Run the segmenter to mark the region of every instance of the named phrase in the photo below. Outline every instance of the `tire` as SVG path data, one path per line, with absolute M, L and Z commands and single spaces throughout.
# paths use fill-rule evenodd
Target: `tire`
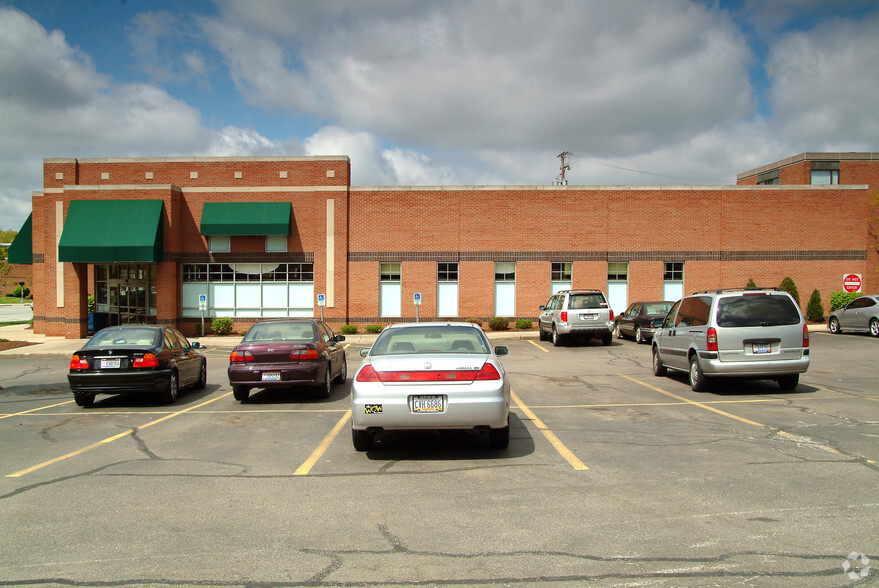
M 828 324 L 829 329 L 832 334 L 840 334 L 842 331 L 840 327 L 838 319 L 835 317 L 831 317 Z
M 247 401 L 249 396 L 250 390 L 247 386 L 233 386 L 233 395 L 234 399 L 243 403 Z
M 491 449 L 500 450 L 508 448 L 509 442 L 509 436 L 510 428 L 508 422 L 507 426 L 500 429 L 491 429 L 489 432 L 489 444 Z
M 553 345 L 557 347 L 562 346 L 563 342 L 563 337 L 557 331 L 555 325 L 553 325 L 552 330 L 552 334 L 551 338 Z
M 333 379 L 333 383 L 338 384 L 344 384 L 347 379 L 347 360 L 345 356 L 343 358 L 341 369 L 339 374 Z
M 875 337 L 879 337 L 879 319 L 874 318 L 870 322 L 870 334 Z
M 74 392 L 74 399 L 77 406 L 84 407 L 91 407 L 94 403 L 95 399 L 95 395 Z
M 654 345 L 653 350 L 653 372 L 655 376 L 659 377 L 663 377 L 667 375 L 667 369 L 662 362 L 657 348 Z
M 608 332 L 602 336 L 602 343 L 604 346 L 608 346 L 612 344 L 613 339 L 612 334 L 611 332 Z
M 778 384 L 782 390 L 792 390 L 796 388 L 798 384 L 799 378 L 799 374 L 791 374 L 778 378 Z
M 318 394 L 320 398 L 325 399 L 330 398 L 332 386 L 331 368 L 333 367 L 328 362 L 324 377 L 323 382 L 318 385 L 317 390 Z
M 195 389 L 205 389 L 207 381 L 206 360 L 203 360 L 201 366 L 200 371 L 200 375 L 198 380 L 194 386 Z
M 707 378 L 705 377 L 696 355 L 693 355 L 690 360 L 689 379 L 692 391 L 703 392 L 708 389 L 707 382 Z
M 544 330 L 541 324 L 538 325 L 539 335 L 539 340 L 542 341 L 548 341 L 549 337 Z
M 619 326 L 619 324 L 616 324 L 614 328 L 614 336 L 618 339 L 622 339 L 624 338 Z
M 176 402 L 179 392 L 179 383 L 177 371 L 172 370 L 170 376 L 167 386 L 161 395 L 161 401 L 166 404 L 172 404 Z
M 368 431 L 352 429 L 352 439 L 355 450 L 361 452 L 368 451 L 374 448 L 374 434 Z
M 646 342 L 642 336 L 642 334 L 640 326 L 636 326 L 635 331 L 635 342 L 639 344 L 642 344 Z

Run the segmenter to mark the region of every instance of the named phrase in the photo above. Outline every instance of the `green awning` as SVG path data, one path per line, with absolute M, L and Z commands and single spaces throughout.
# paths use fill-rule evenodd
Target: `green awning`
M 58 248 L 58 261 L 69 262 L 102 263 L 133 262 L 159 262 L 163 260 L 162 200 L 77 200 L 70 203 Z
M 210 202 L 203 205 L 200 229 L 200 233 L 207 236 L 220 235 L 252 236 L 257 235 L 290 235 L 291 206 L 290 202 Z
M 8 255 L 7 259 L 10 264 L 25 264 L 29 265 L 33 263 L 32 246 L 32 214 L 30 214 L 15 238 L 8 248 Z

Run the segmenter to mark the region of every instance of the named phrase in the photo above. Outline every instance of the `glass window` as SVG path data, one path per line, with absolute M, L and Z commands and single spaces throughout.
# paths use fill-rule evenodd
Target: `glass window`
M 811 170 L 811 185 L 834 185 L 839 184 L 839 174 L 838 170 Z
M 515 262 L 495 262 L 495 282 L 515 282 Z
M 556 282 L 564 281 L 569 282 L 572 280 L 572 262 L 552 262 L 551 267 L 551 281 Z
M 515 295 L 515 275 L 516 271 L 515 262 L 495 262 L 495 316 L 501 316 L 512 317 L 516 316 Z
M 627 270 L 628 262 L 608 262 L 608 281 L 627 281 Z
M 399 262 L 380 263 L 380 282 L 397 282 L 401 281 L 401 263 Z
M 437 266 L 437 280 L 440 282 L 458 282 L 458 262 L 439 262 Z
M 718 303 L 717 318 L 717 326 L 722 327 L 759 327 L 789 325 L 796 325 L 801 321 L 800 313 L 794 302 L 786 295 L 751 295 L 721 298 Z
M 683 281 L 683 270 L 684 262 L 665 262 L 664 267 L 664 281 Z
M 287 252 L 287 235 L 266 235 L 266 252 Z
M 214 235 L 208 237 L 209 247 L 209 252 L 230 252 L 231 248 L 231 237 L 224 235 Z

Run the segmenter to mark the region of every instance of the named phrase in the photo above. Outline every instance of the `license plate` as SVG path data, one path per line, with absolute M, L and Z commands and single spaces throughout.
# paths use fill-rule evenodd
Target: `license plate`
M 443 412 L 443 396 L 437 395 L 432 396 L 416 396 L 412 397 L 412 413 L 432 413 Z
M 762 354 L 771 352 L 771 345 L 768 343 L 754 343 L 752 349 L 754 354 Z
M 262 372 L 262 381 L 281 381 L 281 376 L 280 372 Z
M 579 314 L 580 320 L 594 320 L 597 316 L 596 314 Z
M 115 358 L 113 359 L 102 359 L 99 366 L 103 369 L 114 368 L 120 368 L 120 358 Z

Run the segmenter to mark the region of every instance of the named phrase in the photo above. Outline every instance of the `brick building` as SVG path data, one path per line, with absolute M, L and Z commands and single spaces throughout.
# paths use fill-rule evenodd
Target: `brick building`
M 826 306 L 847 273 L 862 274 L 865 291 L 879 291 L 879 262 L 870 223 L 878 215 L 871 198 L 879 189 L 879 153 L 807 153 L 740 174 L 735 186 L 509 186 L 351 187 L 349 158 L 342 156 L 313 157 L 45 159 L 43 189 L 34 193 L 29 233 L 14 247 L 31 255 L 36 332 L 82 338 L 87 332 L 87 296 L 92 293 L 103 325 L 144 322 L 175 325 L 193 335 L 201 328 L 200 296 L 206 298 L 206 317 L 233 316 L 239 332 L 258 319 L 286 316 L 323 316 L 332 324 L 384 324 L 415 319 L 414 293 L 421 293 L 420 320 L 503 317 L 533 319 L 553 291 L 565 288 L 599 288 L 607 292 L 615 312 L 623 310 L 629 300 L 674 299 L 694 290 L 745 285 L 750 277 L 759 285 L 777 285 L 789 275 L 806 296 L 818 287 Z

